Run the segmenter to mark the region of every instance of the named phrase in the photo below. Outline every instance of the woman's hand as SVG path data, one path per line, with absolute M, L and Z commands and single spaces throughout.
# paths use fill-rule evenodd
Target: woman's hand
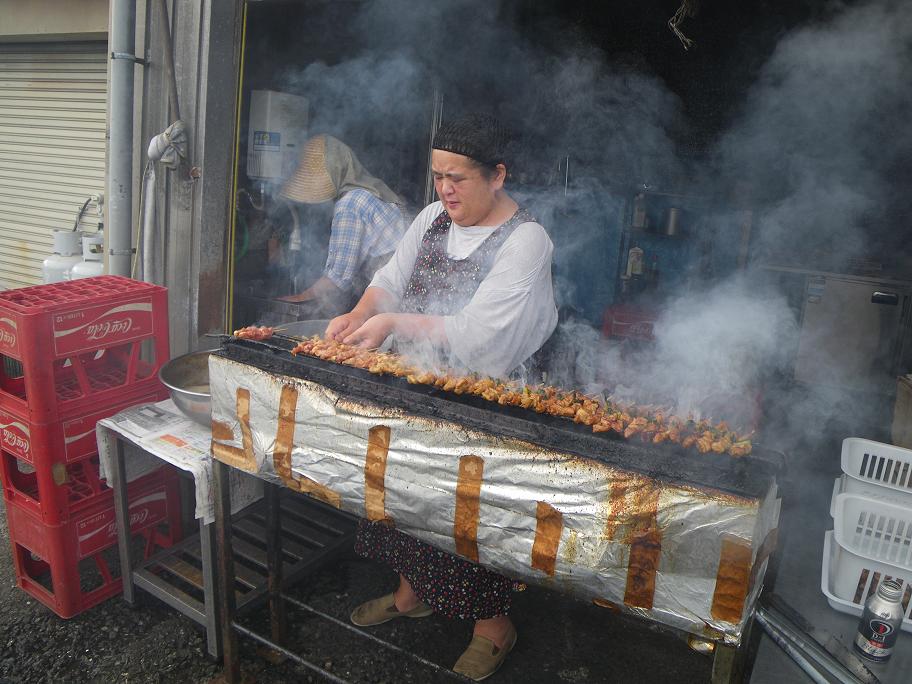
M 328 325 L 324 333 L 324 337 L 331 340 L 342 341 L 349 335 L 361 327 L 369 317 L 354 310 L 339 316 L 332 319 Z
M 382 312 L 391 310 L 395 302 L 392 295 L 379 287 L 368 287 L 355 307 L 351 312 L 337 317 L 331 320 L 324 334 L 327 339 L 342 341 L 362 326 L 373 316 Z
M 373 316 L 356 329 L 341 340 L 345 344 L 371 349 L 379 347 L 394 330 L 396 326 L 396 314 L 383 313 Z
M 278 300 L 295 303 L 299 303 L 313 300 L 314 299 L 324 299 L 330 296 L 341 294 L 341 289 L 326 276 L 322 276 L 309 287 L 301 293 L 279 297 Z

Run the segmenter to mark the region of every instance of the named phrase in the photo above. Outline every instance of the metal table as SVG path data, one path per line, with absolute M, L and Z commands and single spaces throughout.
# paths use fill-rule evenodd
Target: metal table
M 474 396 L 445 394 L 429 387 L 303 356 L 288 355 L 292 340 L 274 336 L 266 343 L 229 339 L 213 357 L 213 448 L 221 461 L 215 464 L 215 486 L 218 490 L 230 467 L 279 475 L 287 487 L 312 494 L 352 513 L 368 510 L 367 490 L 388 491 L 384 467 L 382 488 L 370 479 L 371 431 L 359 422 L 361 416 L 381 416 L 386 430 L 403 431 L 410 445 L 423 439 L 397 411 L 428 421 L 443 423 L 443 435 L 475 430 L 480 434 L 497 433 L 494 441 L 471 441 L 472 447 L 505 467 L 519 466 L 526 461 L 498 450 L 513 439 L 587 458 L 585 473 L 614 468 L 673 487 L 688 485 L 704 486 L 750 500 L 769 502 L 784 461 L 778 453 L 759 449 L 749 458 L 738 459 L 706 453 L 695 459 L 675 447 L 656 448 L 594 432 L 572 422 L 511 407 L 494 405 Z M 711 635 L 706 638 L 718 642 L 715 649 L 713 681 L 735 681 L 749 666 L 752 638 L 748 620 L 739 649 Z M 231 591 L 221 594 L 226 640 L 236 631 L 283 650 L 285 605 L 295 603 L 280 593 L 280 579 L 271 593 L 273 642 L 247 633 L 234 620 Z M 452 486 L 462 443 L 441 446 L 436 442 L 427 448 L 451 468 L 443 475 Z M 230 578 L 233 560 L 225 523 L 224 532 L 219 529 L 220 575 Z M 774 546 L 775 534 L 756 535 L 756 568 Z M 290 453 L 306 444 L 300 455 L 310 468 L 294 471 Z M 226 675 L 238 676 L 236 657 L 226 645 Z M 310 401 L 311 412 L 298 420 L 298 401 Z M 410 480 L 400 476 L 397 496 L 400 503 Z M 335 442 L 355 433 L 348 424 L 358 424 L 357 438 L 351 443 Z M 228 494 L 216 497 L 224 512 L 231 501 Z M 278 541 L 268 556 L 281 553 Z M 547 490 L 550 484 L 529 477 Z M 364 477 L 364 493 L 356 490 Z M 646 562 L 635 567 L 655 568 Z M 217 512 L 217 523 L 226 516 Z M 329 468 L 338 461 L 339 470 Z M 768 572 L 769 583 L 775 572 Z
M 103 470 L 113 487 L 120 559 L 123 576 L 123 598 L 132 606 L 136 601 L 135 588 L 141 588 L 203 626 L 206 632 L 208 654 L 214 658 L 221 656 L 221 634 L 215 597 L 215 572 L 214 553 L 215 527 L 212 523 L 212 493 L 208 486 L 212 476 L 212 458 L 201 446 L 209 441 L 209 430 L 184 420 L 169 401 L 153 405 L 134 407 L 100 423 L 97 429 Z M 126 482 L 159 465 L 163 460 L 190 474 L 196 485 L 196 509 L 199 531 L 175 545 L 139 562 L 134 557 L 126 524 L 128 507 Z M 233 572 L 237 610 L 243 612 L 257 605 L 266 592 L 268 580 L 266 539 L 268 535 L 264 501 L 257 501 L 262 486 L 250 486 L 251 478 L 238 472 L 232 482 L 236 503 L 231 521 L 233 541 L 238 561 Z M 315 502 L 288 492 L 281 500 L 282 516 L 278 531 L 283 543 L 284 573 L 290 582 L 311 567 L 316 559 L 345 547 L 351 532 L 326 515 Z M 128 459 L 126 452 L 129 444 L 134 448 Z
M 241 682 L 237 634 L 250 638 L 318 674 L 327 681 L 345 683 L 346 681 L 287 648 L 287 605 L 292 606 L 362 636 L 366 639 L 409 657 L 442 675 L 448 675 L 460 681 L 469 681 L 463 676 L 325 613 L 284 593 L 285 589 L 303 574 L 332 560 L 351 544 L 357 518 L 302 494 L 294 498 L 310 499 L 312 506 L 323 511 L 322 523 L 331 531 L 341 534 L 336 543 L 329 545 L 300 564 L 292 567 L 286 562 L 279 562 L 288 555 L 287 540 L 281 532 L 287 512 L 284 493 L 289 491 L 282 485 L 267 481 L 264 486 L 266 561 L 267 580 L 265 589 L 256 596 L 269 601 L 270 637 L 265 636 L 237 621 L 245 606 L 223 578 L 237 577 L 237 539 L 229 530 L 229 512 L 232 507 L 229 477 L 233 467 L 213 459 L 215 501 L 215 518 L 217 558 L 218 597 L 225 680 L 230 684 Z M 236 581 L 229 584 L 236 589 Z
M 222 642 L 225 680 L 230 684 L 243 681 L 241 677 L 237 634 L 252 639 L 318 674 L 327 681 L 345 683 L 346 681 L 287 648 L 287 609 L 289 605 L 332 623 L 386 648 L 407 656 L 442 675 L 449 675 L 460 681 L 469 681 L 448 669 L 323 612 L 284 593 L 284 589 L 302 574 L 330 561 L 350 540 L 350 534 L 334 546 L 296 567 L 278 561 L 288 554 L 285 537 L 280 531 L 284 528 L 283 517 L 286 513 L 283 492 L 289 491 L 281 485 L 269 482 L 264 485 L 264 511 L 261 523 L 266 544 L 265 565 L 267 576 L 266 585 L 258 591 L 255 598 L 269 600 L 270 636 L 266 636 L 240 623 L 237 619 L 250 602 L 238 594 L 237 558 L 241 553 L 233 533 L 237 525 L 227 512 L 232 509 L 231 492 L 228 484 L 232 466 L 213 459 L 215 502 L 215 545 L 217 549 L 218 609 Z M 710 684 L 741 682 L 749 679 L 760 638 L 760 631 L 750 620 L 740 646 L 715 644 Z M 356 518 L 313 499 L 312 504 L 336 521 L 342 516 L 349 518 L 353 525 Z M 773 567 L 768 570 L 770 590 L 776 574 L 777 556 L 773 554 Z M 222 578 L 236 577 L 230 592 Z M 310 498 L 302 494 L 295 497 Z

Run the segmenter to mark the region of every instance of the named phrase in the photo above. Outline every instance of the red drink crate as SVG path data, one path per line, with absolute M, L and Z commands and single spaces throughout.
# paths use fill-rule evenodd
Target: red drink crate
M 113 502 L 113 492 L 104 480 L 100 480 L 98 457 L 94 456 L 71 464 L 59 463 L 56 468 L 34 469 L 27 463 L 16 458 L 6 451 L 0 450 L 0 461 L 4 499 L 31 513 L 38 520 L 47 525 L 57 525 L 67 522 L 87 508 L 95 505 L 100 501 Z M 136 481 L 147 482 L 163 469 L 159 469 Z
M 62 421 L 120 401 L 125 393 L 153 392 L 158 387 L 157 370 L 169 358 L 167 288 L 116 276 L 100 276 L 0 292 L 0 354 L 4 358 L 0 375 L 0 408 L 14 415 L 39 423 Z
M 98 482 L 96 426 L 98 421 L 130 406 L 162 399 L 166 393 L 163 388 L 156 393 L 128 399 L 120 404 L 61 422 L 45 424 L 31 422 L 0 409 L 0 468 L 4 497 L 32 510 L 45 524 L 57 525 L 65 522 L 77 511 L 92 503 L 95 497 L 111 495 L 110 490 Z
M 156 402 L 167 398 L 168 394 L 164 387 L 158 386 L 154 392 L 121 398 L 121 401 L 104 408 L 93 407 L 89 412 L 66 420 L 49 423 L 36 423 L 0 408 L 0 448 L 39 469 L 51 468 L 60 463 L 70 463 L 84 459 L 97 453 L 96 426 L 98 421 L 137 404 Z
M 18 586 L 63 618 L 70 618 L 122 591 L 121 577 L 110 570 L 111 563 L 117 564 L 116 546 L 117 542 L 116 525 L 113 500 L 108 498 L 103 501 L 99 500 L 68 522 L 60 525 L 45 525 L 30 512 L 11 501 L 6 501 L 7 515 Z M 180 539 L 181 532 L 178 476 L 156 473 L 154 477 L 142 478 L 129 485 L 129 515 L 132 534 L 143 533 L 147 558 L 156 548 L 168 547 Z
M 657 317 L 656 313 L 632 307 L 620 305 L 607 308 L 604 313 L 602 333 L 606 337 L 617 337 L 644 340 L 653 340 L 653 327 Z

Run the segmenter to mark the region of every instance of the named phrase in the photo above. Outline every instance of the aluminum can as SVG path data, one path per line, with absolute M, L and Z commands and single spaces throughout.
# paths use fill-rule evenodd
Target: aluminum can
M 904 584 L 892 578 L 881 582 L 877 590 L 868 600 L 865 606 L 854 642 L 855 649 L 863 657 L 873 662 L 884 663 L 891 657 L 900 630 L 903 617 L 903 610 L 901 602 Z

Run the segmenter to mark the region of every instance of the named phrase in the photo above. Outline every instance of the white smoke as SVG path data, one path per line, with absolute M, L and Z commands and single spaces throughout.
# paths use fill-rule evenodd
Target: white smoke
M 898 258 L 909 254 L 900 221 L 904 205 L 895 192 L 897 173 L 909 175 L 912 129 L 906 120 L 912 104 L 912 14 L 905 3 L 892 0 L 827 6 L 823 17 L 784 32 L 754 82 L 707 83 L 706 94 L 740 86 L 745 96 L 739 113 L 701 166 L 680 153 L 685 112 L 679 97 L 645 68 L 615 60 L 581 38 L 548 48 L 511 21 L 510 4 L 457 0 L 449 3 L 367 2 L 351 26 L 358 40 L 337 63 L 313 63 L 285 75 L 290 89 L 312 97 L 315 125 L 384 153 L 388 141 L 373 135 L 372 122 L 401 116 L 401 136 L 425 146 L 433 90 L 443 93 L 445 117 L 455 117 L 479 101 L 525 135 L 525 148 L 514 178 L 546 184 L 522 198 L 542 221 L 554 240 L 556 288 L 562 301 L 583 308 L 582 319 L 565 328 L 554 382 L 669 404 L 679 412 L 716 413 L 726 397 L 752 396 L 770 375 L 788 374 L 799 318 L 782 295 L 760 287 L 761 274 L 730 275 L 741 255 L 752 265 L 778 263 L 833 270 L 873 250 Z M 603 340 L 592 325 L 611 298 L 610 285 L 617 278 L 617 239 L 605 227 L 619 222 L 619 198 L 645 182 L 673 184 L 689 173 L 707 197 L 724 197 L 734 184 L 750 189 L 735 211 L 729 199 L 705 233 L 689 235 L 691 243 L 738 242 L 728 229 L 745 207 L 754 210 L 749 254 L 728 253 L 713 278 L 722 282 L 712 287 L 703 274 L 683 272 L 678 296 L 666 299 L 652 346 Z M 400 192 L 396 180 L 369 166 Z M 459 27 L 463 40 L 444 39 Z
M 723 172 L 747 179 L 754 186 L 754 202 L 761 206 L 756 228 L 760 236 L 756 256 L 763 259 L 790 258 L 794 261 L 815 262 L 826 270 L 844 267 L 848 258 L 871 252 L 878 232 L 885 232 L 898 165 L 907 169 L 912 140 L 908 119 L 912 98 L 908 82 L 912 71 L 912 16 L 906 3 L 885 0 L 844 8 L 826 21 L 800 28 L 784 36 L 765 65 L 757 82 L 750 85 L 741 117 L 722 139 L 719 149 Z

